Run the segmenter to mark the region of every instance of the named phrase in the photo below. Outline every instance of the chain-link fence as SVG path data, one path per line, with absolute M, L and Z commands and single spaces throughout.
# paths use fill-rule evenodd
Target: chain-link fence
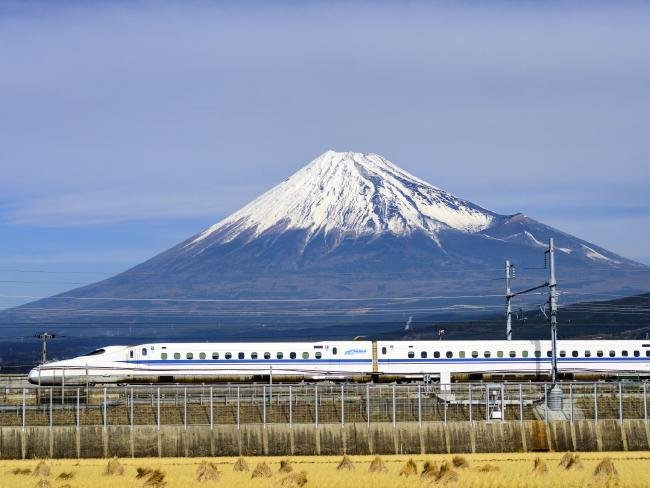
M 551 410 L 546 403 L 552 384 L 540 383 L 461 383 L 448 385 L 432 384 L 318 384 L 174 385 L 4 388 L 0 390 L 0 426 L 116 425 L 123 426 L 200 425 L 204 426 L 254 424 L 320 424 L 424 422 L 523 420 L 636 419 L 648 419 L 648 387 L 646 382 L 600 382 L 596 383 L 560 383 L 563 399 L 561 409 Z

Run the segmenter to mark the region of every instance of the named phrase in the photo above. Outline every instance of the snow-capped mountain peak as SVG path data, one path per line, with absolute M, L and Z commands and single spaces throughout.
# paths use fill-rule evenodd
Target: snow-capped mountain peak
M 308 241 L 313 235 L 335 233 L 340 236 L 369 236 L 383 234 L 406 235 L 421 231 L 435 240 L 439 230 L 449 228 L 467 232 L 478 232 L 490 226 L 499 215 L 456 197 L 410 174 L 379 155 L 368 153 L 327 151 L 291 176 L 241 209 L 204 231 L 186 246 L 193 246 L 211 236 L 211 243 L 226 243 L 244 234 L 251 240 L 267 232 L 294 229 L 305 231 Z

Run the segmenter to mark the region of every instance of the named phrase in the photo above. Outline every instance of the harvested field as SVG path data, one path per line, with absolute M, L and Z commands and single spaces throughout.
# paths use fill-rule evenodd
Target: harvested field
M 251 472 L 233 470 L 238 458 L 176 458 L 118 459 L 125 472 L 120 476 L 104 476 L 107 459 L 61 460 L 46 460 L 50 471 L 49 482 L 52 487 L 58 488 L 62 479 L 75 472 L 70 484 L 75 487 L 91 486 L 95 488 L 121 488 L 125 486 L 144 486 L 172 488 L 219 486 L 236 486 L 240 488 L 298 488 L 305 487 L 352 488 L 358 486 L 371 486 L 375 488 L 413 488 L 437 486 L 455 486 L 465 488 L 517 487 L 544 488 L 594 486 L 601 478 L 616 479 L 617 487 L 650 488 L 647 474 L 650 470 L 650 452 L 636 452 L 580 453 L 579 459 L 584 469 L 566 469 L 559 464 L 565 453 L 487 454 L 464 455 L 468 468 L 454 468 L 451 455 L 437 455 L 381 456 L 381 466 L 387 471 L 368 472 L 375 456 L 349 456 L 349 460 L 357 469 L 337 469 L 342 456 L 303 457 L 297 456 L 290 459 L 293 473 L 280 473 L 282 457 L 249 457 L 248 462 L 254 465 L 265 463 L 271 476 L 251 478 Z M 0 487 L 5 488 L 20 488 L 27 486 L 25 472 L 33 472 L 39 464 L 39 460 L 8 461 L 0 461 Z M 547 471 L 541 476 L 531 476 L 536 456 L 546 465 Z M 400 472 L 411 458 L 417 469 L 417 475 L 400 477 Z M 218 472 L 220 479 L 216 481 L 200 474 L 206 471 L 206 465 L 211 473 Z M 32 487 L 45 478 L 30 476 L 27 485 Z M 429 462 L 430 475 L 421 476 L 425 463 Z M 448 466 L 442 474 L 439 467 Z M 606 457 L 611 460 L 601 464 Z M 612 464 L 618 474 L 613 474 Z M 137 479 L 139 467 L 141 476 Z

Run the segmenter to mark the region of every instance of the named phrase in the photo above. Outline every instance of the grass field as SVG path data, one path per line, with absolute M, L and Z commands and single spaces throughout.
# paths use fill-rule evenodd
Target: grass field
M 614 452 L 610 453 L 581 453 L 578 469 L 566 469 L 558 465 L 563 453 L 538 454 L 544 465 L 534 470 L 535 454 L 484 454 L 466 455 L 456 461 L 456 465 L 466 462 L 467 466 L 454 466 L 451 455 L 403 456 L 381 456 L 385 471 L 370 473 L 369 468 L 375 456 L 350 456 L 354 469 L 337 469 L 342 457 L 289 457 L 290 466 L 285 473 L 278 472 L 282 458 L 272 457 L 245 458 L 249 471 L 234 472 L 235 458 L 166 458 L 118 459 L 117 471 L 123 470 L 123 474 L 105 475 L 108 461 L 102 459 L 72 460 L 46 460 L 39 469 L 39 460 L 11 461 L 0 461 L 0 488 L 48 487 L 57 488 L 117 488 L 128 487 L 163 488 L 202 486 L 218 486 L 242 488 L 293 488 L 310 487 L 347 488 L 360 486 L 375 488 L 413 488 L 429 486 L 450 486 L 483 488 L 534 487 L 582 487 L 589 486 L 650 487 L 650 452 Z M 595 468 L 605 458 L 611 458 L 618 476 L 594 476 Z M 263 462 L 270 468 L 271 477 L 251 478 L 256 465 Z M 418 474 L 400 475 L 409 459 L 414 460 Z M 428 477 L 421 476 L 426 460 L 433 465 Z M 140 478 L 136 477 L 138 468 L 153 470 Z M 216 477 L 220 479 L 197 481 L 197 475 L 201 473 L 205 477 Z M 440 471 L 439 466 L 446 461 L 449 469 Z

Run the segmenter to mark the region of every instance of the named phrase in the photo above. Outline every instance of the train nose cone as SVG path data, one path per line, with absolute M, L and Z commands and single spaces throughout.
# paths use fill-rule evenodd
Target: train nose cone
M 39 372 L 39 368 L 33 368 L 28 374 L 28 381 L 33 384 L 38 384 Z

